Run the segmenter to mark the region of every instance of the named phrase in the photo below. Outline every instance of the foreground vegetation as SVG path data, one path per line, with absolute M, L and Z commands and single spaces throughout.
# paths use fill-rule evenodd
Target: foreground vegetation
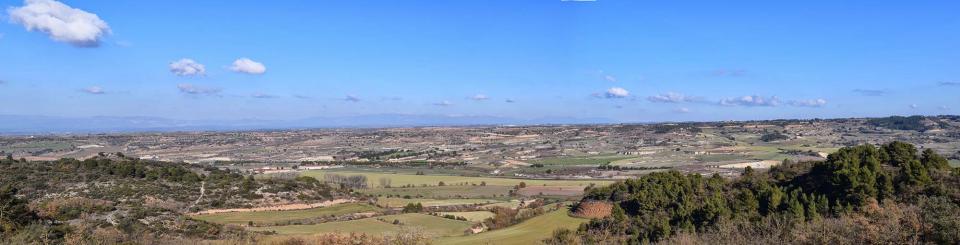
M 0 160 L 0 201 L 0 243 L 24 244 L 39 243 L 49 244 L 66 243 L 78 244 L 126 242 L 149 243 L 174 239 L 224 239 L 248 236 L 244 230 L 192 218 L 183 214 L 203 209 L 251 207 L 260 203 L 294 202 L 307 203 L 345 197 L 347 194 L 311 178 L 255 180 L 252 176 L 244 176 L 235 172 L 180 163 L 154 162 L 128 158 L 119 154 L 106 154 L 86 160 L 63 159 L 55 161 L 30 161 L 8 158 Z
M 614 203 L 608 217 L 592 220 L 575 230 L 558 230 L 546 242 L 552 244 L 594 244 L 619 243 L 638 244 L 646 242 L 748 244 L 792 243 L 809 244 L 896 243 L 925 243 L 960 244 L 960 171 L 950 168 L 946 159 L 927 149 L 920 154 L 912 144 L 893 142 L 879 147 L 864 145 L 840 149 L 822 162 L 786 163 L 765 173 L 759 173 L 747 168 L 741 178 L 730 180 L 716 176 L 684 175 L 674 171 L 654 174 L 590 190 L 583 201 Z

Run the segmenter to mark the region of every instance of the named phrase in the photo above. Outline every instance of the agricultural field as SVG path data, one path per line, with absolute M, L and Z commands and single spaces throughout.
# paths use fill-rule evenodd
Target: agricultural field
M 514 244 L 518 245 L 539 244 L 542 240 L 551 236 L 553 231 L 560 228 L 575 229 L 582 223 L 589 221 L 588 219 L 577 218 L 569 216 L 566 209 L 560 209 L 531 219 L 507 228 L 480 233 L 478 234 L 443 238 L 436 240 L 436 244 L 500 244 L 509 245 Z
M 609 180 L 553 180 L 483 177 L 456 176 L 444 175 L 421 175 L 401 173 L 385 173 L 375 172 L 327 170 L 312 170 L 308 171 L 303 171 L 302 175 L 316 178 L 322 181 L 325 174 L 330 173 L 344 175 L 361 175 L 366 176 L 369 187 L 379 187 L 379 179 L 384 178 L 390 180 L 391 186 L 396 187 L 407 185 L 418 186 L 437 186 L 441 181 L 446 185 L 481 185 L 481 184 L 497 186 L 514 186 L 522 182 L 528 185 L 549 186 L 580 186 L 585 187 L 591 184 L 602 186 L 608 185 L 615 181 Z
M 614 154 L 609 154 L 605 155 L 590 156 L 574 157 L 561 157 L 547 158 L 530 161 L 530 163 L 538 163 L 546 165 L 597 165 L 608 164 L 620 160 L 631 158 L 631 156 L 618 155 Z
M 462 235 L 473 223 L 468 221 L 459 221 L 425 214 L 413 213 L 408 214 L 391 215 L 355 220 L 324 223 L 312 225 L 296 225 L 265 227 L 252 227 L 248 229 L 259 231 L 272 231 L 282 235 L 301 235 L 338 232 L 348 233 L 352 232 L 376 235 L 398 232 L 405 228 L 406 229 L 419 230 L 432 237 L 441 237 Z M 397 220 L 397 224 L 393 223 Z
M 374 188 L 362 189 L 357 191 L 366 194 L 381 196 L 391 196 L 400 197 L 409 196 L 419 198 L 431 198 L 435 199 L 456 198 L 492 198 L 498 196 L 507 196 L 512 187 L 508 186 L 498 186 L 492 185 L 482 186 L 464 185 L 462 186 L 450 186 L 410 187 Z
M 368 204 L 350 203 L 331 206 L 300 210 L 276 211 L 237 212 L 197 215 L 192 217 L 196 219 L 223 224 L 247 224 L 249 221 L 257 224 L 268 224 L 326 216 L 380 211 L 380 208 Z
M 476 204 L 491 204 L 503 202 L 503 201 L 491 199 L 418 199 L 414 198 L 410 199 L 400 198 L 377 198 L 377 205 L 384 207 L 395 208 L 399 208 L 411 203 L 419 203 L 426 207 L 461 205 Z
M 458 217 L 463 217 L 472 222 L 480 222 L 486 219 L 494 216 L 494 213 L 487 211 L 468 211 L 464 212 L 443 212 L 437 213 L 442 216 L 445 215 L 452 215 Z

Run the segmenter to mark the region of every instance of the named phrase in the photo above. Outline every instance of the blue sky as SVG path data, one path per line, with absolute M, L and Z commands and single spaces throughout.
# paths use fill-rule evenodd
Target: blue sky
M 955 14 L 960 4 L 948 1 L 699 1 L 476 1 L 100 1 L 0 0 L 0 114 L 62 116 L 152 116 L 179 119 L 286 119 L 395 113 L 407 114 L 472 115 L 523 118 L 554 117 L 607 118 L 622 122 L 878 116 L 922 114 L 957 114 L 960 104 L 960 15 Z M 186 58 L 204 66 L 204 74 L 176 75 L 170 64 Z M 240 58 L 248 59 L 265 70 L 231 67 Z M 79 19 L 61 13 L 88 13 Z

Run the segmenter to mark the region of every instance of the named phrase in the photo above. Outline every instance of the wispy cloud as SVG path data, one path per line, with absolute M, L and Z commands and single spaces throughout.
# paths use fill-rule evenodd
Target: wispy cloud
M 827 101 L 824 99 L 812 99 L 808 100 L 793 100 L 787 103 L 789 104 L 789 105 L 801 107 L 822 107 L 826 105 Z
M 674 112 L 679 113 L 689 113 L 692 111 L 688 108 L 684 107 L 682 107 L 675 109 Z
M 252 60 L 248 58 L 240 58 L 235 60 L 230 67 L 230 71 L 231 70 L 235 72 L 257 75 L 262 74 L 266 72 L 266 68 L 264 64 Z
M 512 99 L 505 99 L 504 102 L 509 103 L 515 103 L 516 101 Z
M 357 96 L 353 95 L 346 95 L 344 99 L 344 101 L 356 103 L 356 102 L 360 102 L 361 100 L 362 99 Z
M 605 81 L 612 82 L 616 82 L 618 81 L 617 77 L 607 73 L 605 71 L 601 70 L 600 69 L 597 73 L 598 76 Z
M 908 106 L 912 109 L 916 109 L 920 107 L 916 104 L 912 104 Z
M 611 75 L 604 75 L 604 80 L 611 82 L 616 82 L 617 80 L 617 78 Z
M 647 97 L 647 100 L 654 103 L 671 103 L 692 102 L 700 102 L 705 100 L 701 97 L 687 96 L 683 94 L 673 92 L 663 93 L 664 94 L 655 95 Z
M 483 94 L 477 94 L 475 95 L 470 97 L 471 100 L 478 101 L 484 101 L 489 99 L 489 97 Z
M 383 101 L 399 101 L 403 100 L 403 98 L 399 96 L 387 96 L 379 98 Z
M 291 95 L 295 98 L 300 99 L 310 99 L 314 98 L 312 96 L 297 94 Z
M 886 90 L 868 89 L 855 89 L 851 92 L 857 93 L 864 96 L 882 96 L 887 94 L 888 93 Z
M 205 75 L 206 70 L 204 65 L 197 62 L 188 58 L 184 58 L 173 62 L 169 63 L 169 68 L 172 73 L 178 76 L 200 76 Z
M 186 83 L 182 83 L 177 85 L 178 90 L 182 93 L 190 95 L 218 95 L 222 90 L 218 88 L 209 88 L 197 86 L 190 84 Z
M 960 86 L 960 82 L 939 82 L 938 85 L 943 86 Z
M 99 95 L 107 93 L 100 87 L 98 86 L 92 86 L 83 89 L 80 91 L 89 94 Z
M 39 31 L 46 34 L 52 39 L 56 41 L 68 43 L 76 47 L 99 47 L 102 37 L 112 32 L 109 25 L 95 14 L 70 6 L 54 0 L 25 0 L 25 6 L 8 8 L 7 12 L 11 21 L 22 25 L 29 31 Z
M 435 103 L 432 104 L 436 106 L 446 107 L 454 105 L 454 104 L 449 101 L 444 100 L 444 101 L 439 102 Z
M 753 95 L 754 96 L 745 96 L 733 98 L 723 99 L 719 102 L 720 105 L 729 106 L 736 106 L 759 107 L 767 107 L 778 106 L 780 103 L 780 99 L 774 96 L 770 97 L 766 97 Z
M 938 107 L 938 109 L 943 110 L 945 111 L 950 109 L 949 107 L 945 105 L 942 105 Z
M 276 98 L 276 96 L 264 93 L 258 92 L 251 95 L 252 98 L 263 99 L 267 99 Z

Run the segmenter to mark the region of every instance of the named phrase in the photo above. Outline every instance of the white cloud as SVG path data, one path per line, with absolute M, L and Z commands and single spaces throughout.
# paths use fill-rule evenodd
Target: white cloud
M 505 102 L 508 103 L 515 103 L 516 101 L 512 99 L 506 99 Z
M 352 95 L 346 95 L 344 99 L 345 101 L 352 102 L 358 102 L 362 100 L 357 96 L 353 95 Z
M 186 94 L 195 95 L 214 95 L 218 94 L 222 90 L 215 88 L 209 88 L 201 87 L 185 83 L 176 85 L 179 91 Z
M 951 109 L 949 107 L 945 105 L 942 105 L 938 107 L 938 109 L 943 110 L 947 110 Z
M 679 113 L 688 113 L 692 111 L 690 109 L 685 107 L 680 107 L 682 108 L 677 108 L 677 109 L 673 111 Z
M 489 97 L 483 94 L 478 94 L 471 97 L 469 98 L 476 101 L 481 101 L 490 99 L 489 98 Z
M 261 63 L 252 60 L 248 58 L 239 58 L 233 62 L 230 68 L 231 71 L 242 73 L 259 75 L 265 73 L 266 69 L 265 65 Z
M 451 106 L 454 104 L 448 101 L 444 100 L 445 101 L 438 102 L 433 104 L 433 105 L 440 106 L 444 107 Z
M 169 67 L 170 71 L 176 75 L 181 76 L 201 76 L 206 74 L 205 66 L 191 59 L 184 58 L 177 61 L 170 63 Z
M 774 96 L 765 98 L 766 97 L 759 96 L 753 95 L 755 96 L 744 96 L 736 98 L 722 99 L 719 103 L 720 105 L 729 106 L 776 106 L 780 104 L 780 102 L 778 98 Z
M 821 107 L 827 104 L 827 101 L 824 99 L 813 99 L 809 100 L 798 100 L 790 101 L 789 104 L 794 106 L 803 107 Z
M 656 103 L 674 103 L 689 102 L 693 102 L 702 101 L 702 98 L 696 97 L 687 96 L 679 93 L 671 92 L 666 93 L 647 97 L 648 101 Z
M 629 96 L 629 91 L 623 88 L 617 87 L 612 87 L 607 90 L 604 95 L 607 98 L 623 98 Z
M 941 86 L 960 86 L 960 82 L 939 82 L 941 83 L 937 83 Z
M 93 86 L 89 87 L 82 89 L 82 93 L 83 92 L 90 94 L 104 94 L 105 92 L 101 87 L 97 86 Z
M 12 22 L 22 24 L 28 31 L 39 31 L 45 33 L 53 40 L 68 43 L 78 47 L 98 47 L 102 37 L 112 32 L 107 23 L 94 14 L 75 8 L 54 0 L 25 0 L 24 6 L 8 8 L 7 12 Z
M 912 109 L 916 109 L 920 107 L 916 104 L 912 104 L 908 106 Z

